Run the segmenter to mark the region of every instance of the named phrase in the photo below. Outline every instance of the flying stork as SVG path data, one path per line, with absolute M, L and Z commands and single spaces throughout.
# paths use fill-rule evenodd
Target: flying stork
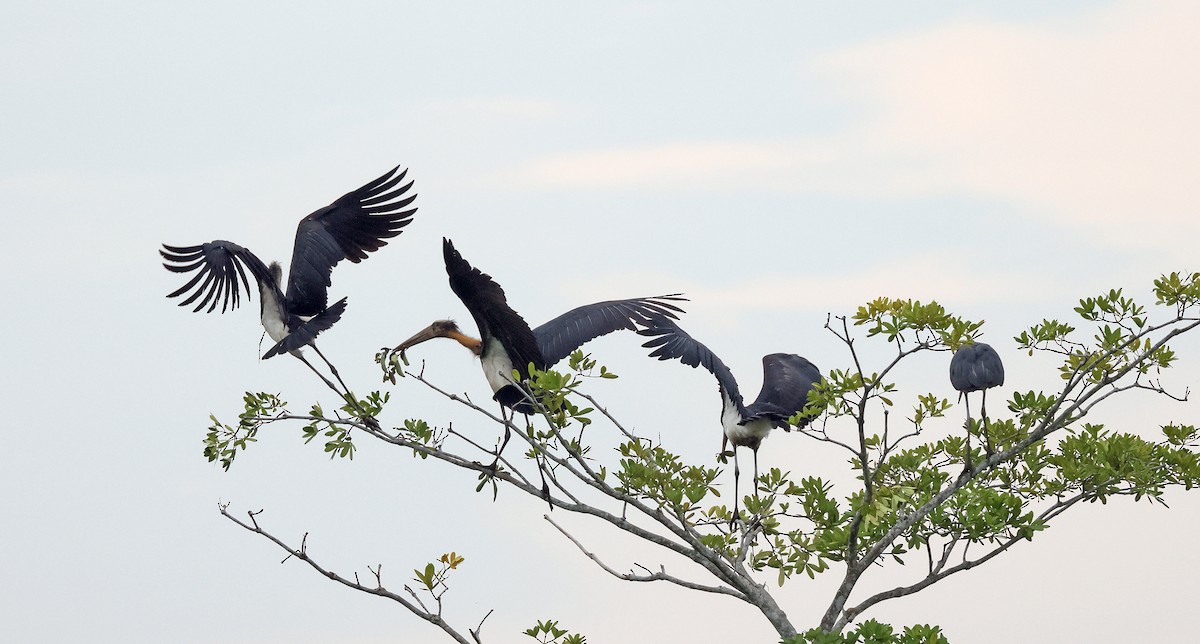
M 660 360 L 679 359 L 683 364 L 693 367 L 702 366 L 716 377 L 722 404 L 720 419 L 723 431 L 720 457 L 728 457 L 727 443 L 733 446 L 735 484 L 733 522 L 737 520 L 739 499 L 737 491 L 740 474 L 737 456 L 737 447 L 748 447 L 753 451 L 755 490 L 758 477 L 757 452 L 762 442 L 775 427 L 791 430 L 787 420 L 805 407 L 809 392 L 822 378 L 820 370 L 806 359 L 796 354 L 774 353 L 763 356 L 763 385 L 758 397 L 749 405 L 745 405 L 737 383 L 730 369 L 704 344 L 696 340 L 671 320 L 659 319 L 656 324 L 637 333 L 652 338 L 642 346 L 654 349 L 649 355 Z M 802 419 L 798 427 L 804 428 L 811 419 Z
M 966 469 L 971 469 L 970 444 L 970 414 L 968 393 L 976 391 L 982 391 L 981 413 L 982 421 L 982 432 L 985 438 L 987 455 L 991 457 L 993 450 L 990 435 L 987 430 L 986 397 L 987 389 L 1004 385 L 1004 368 L 999 354 L 987 343 L 975 343 L 962 346 L 953 355 L 949 369 L 951 384 L 960 394 L 959 398 L 964 401 L 967 415 L 967 446 Z
M 517 371 L 522 381 L 529 377 L 528 364 L 538 369 L 547 369 L 590 340 L 621 329 L 635 330 L 659 319 L 673 318 L 683 310 L 671 302 L 683 301 L 679 294 L 599 302 L 575 308 L 534 329 L 508 305 L 504 289 L 487 274 L 471 266 L 455 248 L 451 241 L 443 238 L 443 255 L 451 289 L 464 304 L 476 322 L 480 337 L 476 338 L 464 334 L 453 320 L 437 320 L 391 350 L 402 354 L 409 348 L 435 338 L 446 338 L 454 340 L 480 358 L 485 377 L 494 393 L 493 399 L 501 405 L 501 417 L 505 422 L 505 438 L 497 452 L 495 466 L 510 437 L 510 429 L 504 412 L 505 408 L 528 415 L 536 411 L 529 392 L 512 378 L 513 370 Z
M 398 235 L 411 219 L 417 208 L 406 209 L 417 195 L 406 196 L 413 182 L 401 184 L 407 172 L 397 168 L 304 217 L 297 227 L 286 292 L 282 288 L 282 269 L 278 261 L 267 265 L 247 248 L 226 240 L 216 240 L 195 246 L 173 246 L 164 244 L 160 252 L 166 269 L 178 273 L 196 272 L 184 286 L 166 296 L 172 298 L 191 293 L 178 304 L 184 307 L 198 301 L 193 311 L 213 312 L 220 303 L 222 312 L 238 308 L 240 301 L 239 278 L 249 300 L 251 294 L 245 270 L 255 278 L 260 295 L 260 320 L 266 332 L 276 344 L 265 353 L 263 360 L 287 352 L 301 360 L 332 388 L 336 389 L 300 352 L 301 346 L 311 346 L 341 382 L 336 369 L 315 346 L 315 337 L 339 320 L 348 302 L 344 297 L 329 307 L 327 291 L 333 267 L 344 259 L 357 263 Z

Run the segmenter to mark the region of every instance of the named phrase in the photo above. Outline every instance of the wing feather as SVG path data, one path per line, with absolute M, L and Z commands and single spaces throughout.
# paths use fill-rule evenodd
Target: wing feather
M 679 293 L 650 297 L 600 302 L 577 307 L 539 326 L 533 331 L 547 366 L 552 366 L 589 341 L 621 329 L 632 330 L 651 326 L 660 318 L 678 319 L 676 314 L 684 311 L 672 302 L 687 301 Z
M 805 358 L 794 354 L 775 353 L 763 357 L 764 378 L 761 392 L 754 402 L 746 407 L 743 417 L 742 423 L 762 418 L 768 418 L 777 426 L 786 426 L 787 419 L 803 409 L 807 403 L 808 393 L 822 378 L 820 370 Z M 808 423 L 803 421 L 801 428 Z
M 340 319 L 346 307 L 347 298 L 343 298 L 312 318 L 299 325 L 280 341 L 276 344 L 264 355 L 262 359 L 267 359 L 283 353 L 298 349 L 314 342 L 318 334 L 328 329 Z
M 182 247 L 164 245 L 160 252 L 165 261 L 164 267 L 176 273 L 196 272 L 194 276 L 180 288 L 166 296 L 172 298 L 188 294 L 178 305 L 185 306 L 197 303 L 193 311 L 198 312 L 207 307 L 207 312 L 213 312 L 219 304 L 222 313 L 240 306 L 240 292 L 238 282 L 240 278 L 249 298 L 250 290 L 245 271 L 247 267 L 261 285 L 265 281 L 274 283 L 267 268 L 253 253 L 241 246 L 225 240 L 215 240 L 198 246 Z
M 547 364 L 533 332 L 523 318 L 508 305 L 503 288 L 487 274 L 471 266 L 454 247 L 450 240 L 443 238 L 444 259 L 451 288 L 464 304 L 476 322 L 483 344 L 483 350 L 487 352 L 489 339 L 495 339 L 503 346 L 514 366 L 524 378 L 528 377 L 527 365 L 532 362 L 538 369 L 545 369 Z
M 637 331 L 641 335 L 652 338 L 641 346 L 654 349 L 649 355 L 660 360 L 679 359 L 683 364 L 693 367 L 702 366 L 715 376 L 722 391 L 741 409 L 742 399 L 737 383 L 730 369 L 707 346 L 693 338 L 674 322 L 666 318 L 658 318 L 653 326 Z
M 287 302 L 291 312 L 300 315 L 316 315 L 326 308 L 331 271 L 344 258 L 356 263 L 388 243 L 384 240 L 397 236 L 410 221 L 417 208 L 405 209 L 417 198 L 415 194 L 406 196 L 414 182 L 402 183 L 407 171 L 397 167 L 363 186 L 342 196 L 331 204 L 308 215 L 298 224 L 287 288 Z

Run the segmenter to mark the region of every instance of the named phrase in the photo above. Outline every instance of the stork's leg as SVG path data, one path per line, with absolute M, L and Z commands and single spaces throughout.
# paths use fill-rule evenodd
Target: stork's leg
M 337 369 L 323 354 L 316 345 L 315 343 L 310 343 L 309 345 L 326 364 L 337 381 L 348 394 L 350 389 L 341 378 Z
M 338 390 L 337 386 L 335 385 L 318 370 L 297 350 L 290 353 L 302 362 L 320 378 L 327 386 L 341 397 L 344 398 L 345 394 Z
M 540 449 L 535 451 L 535 462 L 538 468 L 542 483 L 542 497 L 548 504 L 552 512 L 554 507 L 551 501 L 551 494 L 546 475 L 545 455 Z M 529 416 L 526 414 L 526 424 L 529 425 Z
M 758 476 L 757 453 L 757 446 L 751 449 L 753 453 L 754 473 L 753 485 L 754 487 L 754 495 L 757 496 L 758 490 L 758 482 L 759 474 Z
M 542 482 L 542 497 L 548 504 L 553 512 L 553 503 L 551 502 L 550 489 L 546 476 L 546 458 L 544 453 L 539 450 L 536 453 L 536 462 Z M 529 415 L 527 413 L 525 417 L 527 429 L 531 423 Z
M 505 407 L 502 403 L 500 406 L 500 416 L 505 429 L 505 435 L 503 440 L 496 452 L 494 461 L 490 466 L 494 473 L 497 469 L 499 460 L 504 448 L 505 448 L 511 437 L 511 418 L 506 414 Z M 515 416 L 515 410 L 512 415 Z
M 759 496 L 759 475 L 757 457 L 758 446 L 752 447 L 753 457 L 754 477 L 752 481 L 753 489 L 752 494 L 757 504 Z M 760 515 L 755 514 L 751 516 L 750 525 L 756 525 L 761 519 Z
M 740 471 L 738 463 L 737 448 L 736 443 L 733 448 L 734 462 L 735 466 L 734 471 L 735 480 L 734 499 L 734 507 L 733 514 L 730 521 L 730 530 L 733 530 L 739 518 L 739 504 L 740 498 L 738 493 L 739 485 Z
M 987 389 L 982 390 L 981 416 L 982 430 L 985 440 L 985 447 L 987 455 L 989 458 L 993 455 L 994 451 L 988 428 L 988 420 L 986 412 L 986 393 Z
M 971 417 L 969 407 L 969 394 L 963 392 L 963 398 L 966 410 L 967 419 L 966 424 L 966 450 L 964 458 L 965 463 L 964 474 L 968 473 L 972 469 L 971 452 L 972 454 L 971 441 Z
M 357 399 L 346 384 L 341 378 L 337 369 L 330 360 L 328 360 L 314 343 L 310 343 L 309 345 L 325 363 L 339 384 L 341 384 L 344 393 L 340 394 L 346 402 L 350 404 L 357 412 L 359 416 L 367 425 L 372 426 L 376 429 L 379 429 L 379 423 L 371 416 L 366 413 L 359 405 Z

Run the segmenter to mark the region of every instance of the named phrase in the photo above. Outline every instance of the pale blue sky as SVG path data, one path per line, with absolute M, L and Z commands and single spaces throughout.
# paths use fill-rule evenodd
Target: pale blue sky
M 0 26 L 0 191 L 9 243 L 0 263 L 13 309 L 3 319 L 7 447 L 0 543 L 0 623 L 13 641 L 436 641 L 438 633 L 400 609 L 331 584 L 217 516 L 216 502 L 266 509 L 263 524 L 292 539 L 309 530 L 311 552 L 342 572 L 384 562 L 385 583 L 399 587 L 408 570 L 453 548 L 468 558 L 448 598 L 448 616 L 471 627 L 492 607 L 487 641 L 522 641 L 519 630 L 549 616 L 600 641 L 774 639 L 764 620 L 734 602 L 606 578 L 541 520 L 542 504 L 473 494 L 474 480 L 364 441 L 355 462 L 330 462 L 294 430 L 269 430 L 228 474 L 202 460 L 200 444 L 209 412 L 232 419 L 245 389 L 279 391 L 298 407 L 329 397 L 295 360 L 257 361 L 257 302 L 226 316 L 191 314 L 163 298 L 179 281 L 159 267 L 156 246 L 228 238 L 286 263 L 297 219 L 398 163 L 411 167 L 421 211 L 403 236 L 365 263 L 337 268 L 332 293 L 351 298 L 346 318 L 321 343 L 357 389 L 377 382 L 370 355 L 441 316 L 468 317 L 445 283 L 438 240 L 449 235 L 466 257 L 505 285 L 511 303 L 534 324 L 592 300 L 686 291 L 692 298 L 686 327 L 723 357 L 750 393 L 759 386 L 761 354 L 799 352 L 826 370 L 846 362 L 820 325 L 879 294 L 938 300 L 965 316 L 988 320 L 985 337 L 1006 356 L 1010 390 L 1053 386 L 1045 365 L 1017 353 L 1010 338 L 1031 321 L 1068 315 L 1074 298 L 1119 285 L 1142 295 L 1159 272 L 1195 268 L 1200 161 L 1200 10 L 1185 2 L 837 4 L 581 3 L 204 3 L 9 3 Z M 996 564 L 879 609 L 882 621 L 942 623 L 955 642 L 1178 641 L 1190 623 L 1200 501 L 1176 494 L 1170 511 L 1124 502 L 1081 510 Z M 612 336 L 589 348 L 623 377 L 595 388 L 625 421 L 663 438 L 695 462 L 710 458 L 719 442 L 715 385 L 709 375 L 646 360 L 630 337 Z M 450 388 L 485 397 L 486 386 L 470 356 L 449 343 L 421 347 L 431 377 Z M 566 515 L 563 519 L 615 568 L 663 563 L 683 575 L 689 568 Z M 782 434 L 763 447 L 763 465 L 836 476 L 841 456 Z M 402 381 L 387 420 L 419 415 L 490 435 L 492 429 Z M 1129 431 L 1194 416 L 1194 407 L 1141 397 L 1104 416 Z M 790 585 L 781 595 L 796 624 L 816 623 L 834 578 Z M 951 394 L 940 354 L 901 374 L 909 388 Z M 1179 389 L 1198 382 L 1195 367 L 1172 376 Z M 1192 362 L 1200 345 L 1191 338 L 1178 347 Z

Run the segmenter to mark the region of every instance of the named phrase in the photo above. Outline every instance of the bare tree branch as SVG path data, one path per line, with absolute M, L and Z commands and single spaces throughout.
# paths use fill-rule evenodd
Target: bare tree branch
M 441 618 L 440 614 L 434 614 L 401 596 L 389 591 L 380 584 L 373 588 L 346 578 L 321 566 L 309 556 L 304 545 L 297 549 L 288 545 L 280 539 L 262 529 L 257 522 L 256 517 L 262 511 L 248 512 L 250 523 L 239 520 L 228 512 L 228 502 L 218 505 L 221 514 L 234 523 L 249 531 L 264 537 L 289 553 L 289 558 L 294 557 L 303 561 L 323 576 L 356 590 L 389 599 L 400 604 L 416 616 L 436 626 L 460 644 L 471 644 L 471 642 Z M 375 577 L 380 581 L 378 570 Z M 474 642 L 479 643 L 478 637 Z
M 707 586 L 683 580 L 668 574 L 662 569 L 658 572 L 645 575 L 639 575 L 632 573 L 621 573 L 608 566 L 596 555 L 584 547 L 580 541 L 573 536 L 547 515 L 542 516 L 547 521 L 576 546 L 584 555 L 595 563 L 606 572 L 613 576 L 626 581 L 641 582 L 666 581 L 690 589 L 711 593 L 728 595 L 746 601 L 746 597 L 734 589 L 722 586 Z

